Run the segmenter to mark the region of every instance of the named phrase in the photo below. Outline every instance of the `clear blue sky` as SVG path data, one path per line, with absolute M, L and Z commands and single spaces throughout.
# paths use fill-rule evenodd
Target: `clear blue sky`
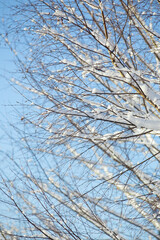
M 12 72 L 15 71 L 15 66 L 13 62 L 13 55 L 7 46 L 2 40 L 2 37 L 0 40 L 0 107 L 0 121 L 4 120 L 4 117 L 10 119 L 10 115 L 11 111 L 9 105 L 16 103 L 16 98 L 20 97 L 19 96 L 14 89 L 9 83 L 10 78 L 14 76 L 13 75 Z M 0 34 L 4 34 L 5 24 L 5 22 L 7 18 L 10 11 L 9 7 L 14 0 L 9 0 L 7 1 L 8 7 L 5 2 L 6 1 L 0 1 Z
M 14 89 L 9 82 L 9 81 L 14 74 L 13 73 L 15 70 L 15 66 L 13 62 L 13 55 L 7 46 L 2 40 L 2 38 L 0 38 L 0 135 L 1 137 L 5 128 L 8 130 L 9 126 L 8 120 L 11 123 L 15 114 L 12 106 L 10 105 L 15 105 L 18 100 L 20 96 L 19 95 Z M 4 34 L 5 24 L 7 18 L 10 13 L 10 7 L 12 2 L 13 5 L 14 0 L 10 0 L 4 1 L 0 0 L 0 34 Z M 1 146 L 2 140 L 4 139 L 1 139 L 0 144 Z

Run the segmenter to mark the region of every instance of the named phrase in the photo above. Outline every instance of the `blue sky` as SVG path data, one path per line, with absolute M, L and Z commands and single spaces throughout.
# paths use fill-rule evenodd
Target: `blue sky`
M 15 109 L 18 101 L 21 101 L 22 97 L 20 95 L 14 88 L 11 84 L 10 79 L 14 77 L 16 69 L 16 67 L 14 63 L 14 58 L 12 53 L 5 43 L 2 40 L 2 38 L 0 38 L 0 141 L 1 163 L 1 173 L 3 169 L 4 170 L 6 174 L 8 171 L 9 163 L 6 158 L 6 153 L 12 152 L 15 148 L 11 143 L 11 140 L 9 136 L 8 138 L 8 134 L 13 137 L 13 139 L 16 137 L 12 127 L 11 128 L 10 124 L 15 124 L 18 122 L 19 118 L 17 114 Z M 14 0 L 2 1 L 0 0 L 0 35 L 5 33 L 4 32 L 6 27 L 6 21 L 10 13 L 10 8 L 11 4 L 15 3 Z M 6 4 L 7 2 L 8 6 Z M 5 153 L 4 155 L 2 154 Z

